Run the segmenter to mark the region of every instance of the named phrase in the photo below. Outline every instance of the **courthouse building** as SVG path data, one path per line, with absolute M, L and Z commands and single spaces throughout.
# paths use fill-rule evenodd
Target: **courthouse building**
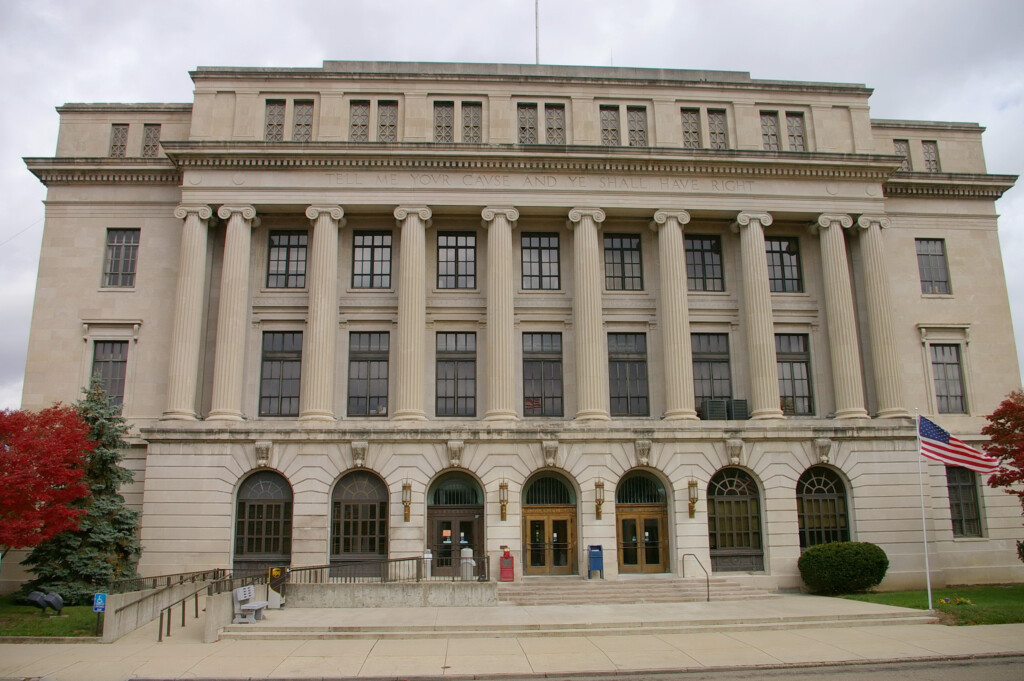
M 198 68 L 190 104 L 65 104 L 54 158 L 27 158 L 28 168 L 47 186 L 46 217 L 24 391 L 28 410 L 74 399 L 95 373 L 133 426 L 128 500 L 142 509 L 142 574 L 279 564 L 302 566 L 432 554 L 434 572 L 452 570 L 454 552 L 470 547 L 494 569 L 501 546 L 514 555 L 517 575 L 585 575 L 587 546 L 602 545 L 608 580 L 636 573 L 701 574 L 699 567 L 762 588 L 796 588 L 800 550 L 813 544 L 846 539 L 879 543 L 890 557 L 889 588 L 923 584 L 922 525 L 914 410 L 970 443 L 981 444 L 984 419 L 1020 381 L 997 233 L 995 202 L 1017 178 L 987 173 L 977 124 L 872 119 L 864 85 L 757 80 L 742 72 L 474 64 L 327 62 L 320 68 Z M 925 462 L 924 492 L 934 583 L 1017 581 L 1024 576 L 1014 545 L 1021 532 L 1018 503 L 969 470 Z

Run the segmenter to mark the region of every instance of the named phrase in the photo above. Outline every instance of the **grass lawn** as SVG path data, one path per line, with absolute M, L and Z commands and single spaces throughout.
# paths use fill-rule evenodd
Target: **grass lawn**
M 52 610 L 47 610 L 46 616 L 41 615 L 40 610 L 32 605 L 14 604 L 12 597 L 0 597 L 0 636 L 33 636 L 70 637 L 93 636 L 95 631 L 96 615 L 90 606 L 68 606 L 63 609 L 61 617 L 54 616 Z
M 1024 622 L 1024 584 L 967 586 L 933 590 L 933 602 L 936 610 L 942 614 L 943 623 L 954 625 L 999 624 Z M 927 591 L 915 590 L 845 595 L 844 598 L 910 608 L 927 609 Z

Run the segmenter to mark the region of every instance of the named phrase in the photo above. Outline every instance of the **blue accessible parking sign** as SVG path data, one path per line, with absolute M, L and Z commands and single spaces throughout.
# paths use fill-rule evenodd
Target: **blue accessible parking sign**
M 105 606 L 106 602 L 107 594 L 103 593 L 94 594 L 93 611 L 98 613 L 101 612 L 105 612 Z

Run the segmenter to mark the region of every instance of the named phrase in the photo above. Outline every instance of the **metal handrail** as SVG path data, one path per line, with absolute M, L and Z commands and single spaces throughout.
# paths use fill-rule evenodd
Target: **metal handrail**
M 245 586 L 249 584 L 266 583 L 269 579 L 267 575 L 247 575 L 235 577 L 229 575 L 213 581 L 200 587 L 196 590 L 160 610 L 158 632 L 158 642 L 162 642 L 164 634 L 164 624 L 166 612 L 166 636 L 171 637 L 171 616 L 174 606 L 182 604 L 181 627 L 185 627 L 186 617 L 186 603 L 189 598 L 194 598 L 195 610 L 194 618 L 198 619 L 199 615 L 198 600 L 199 593 L 206 590 L 208 596 L 233 590 L 236 581 L 241 582 L 238 586 Z M 126 606 L 116 609 L 115 614 L 121 610 Z M 128 605 L 134 605 L 140 601 L 137 601 Z M 223 588 L 226 582 L 228 588 Z
M 153 588 L 160 588 L 162 581 L 164 587 L 190 582 L 214 580 L 222 578 L 227 571 L 220 568 L 206 570 L 145 577 L 135 577 L 113 580 L 107 584 L 108 593 L 112 594 L 125 593 Z
M 244 582 L 240 585 L 264 583 L 268 576 L 261 574 L 245 575 L 237 577 L 233 577 L 229 571 L 221 570 L 222 576 L 217 579 L 209 581 L 198 589 L 197 592 L 207 588 L 210 593 L 221 593 L 223 590 L 220 585 L 225 581 L 231 584 L 236 580 Z M 142 602 L 155 597 L 172 587 L 181 585 L 175 583 L 161 588 L 146 595 L 134 601 L 125 604 L 116 609 L 113 613 L 117 614 L 129 607 L 134 606 Z M 247 582 L 244 580 L 252 580 Z
M 706 601 L 710 603 L 710 575 L 696 555 L 692 553 L 686 553 L 681 556 L 681 568 L 684 578 L 685 576 L 685 558 L 689 556 L 694 558 L 700 568 L 704 571 L 706 578 Z
M 324 565 L 288 568 L 286 584 L 311 584 L 337 582 L 344 583 L 372 582 L 386 583 L 433 581 L 463 581 L 459 556 L 452 556 L 453 573 L 449 575 L 427 574 L 426 563 L 428 559 L 416 556 L 412 557 L 377 560 L 367 560 L 349 561 Z M 480 581 L 487 581 L 487 553 L 472 557 L 476 563 L 473 573 L 473 579 Z

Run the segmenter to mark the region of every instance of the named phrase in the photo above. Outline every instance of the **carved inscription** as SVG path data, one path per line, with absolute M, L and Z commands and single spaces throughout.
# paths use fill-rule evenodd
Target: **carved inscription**
M 454 173 L 440 172 L 403 172 L 382 173 L 338 172 L 326 174 L 328 184 L 341 187 L 422 188 L 450 188 L 536 190 L 659 191 L 690 193 L 744 194 L 755 192 L 755 182 L 751 180 L 698 178 L 681 176 L 644 177 L 620 175 L 590 175 Z

